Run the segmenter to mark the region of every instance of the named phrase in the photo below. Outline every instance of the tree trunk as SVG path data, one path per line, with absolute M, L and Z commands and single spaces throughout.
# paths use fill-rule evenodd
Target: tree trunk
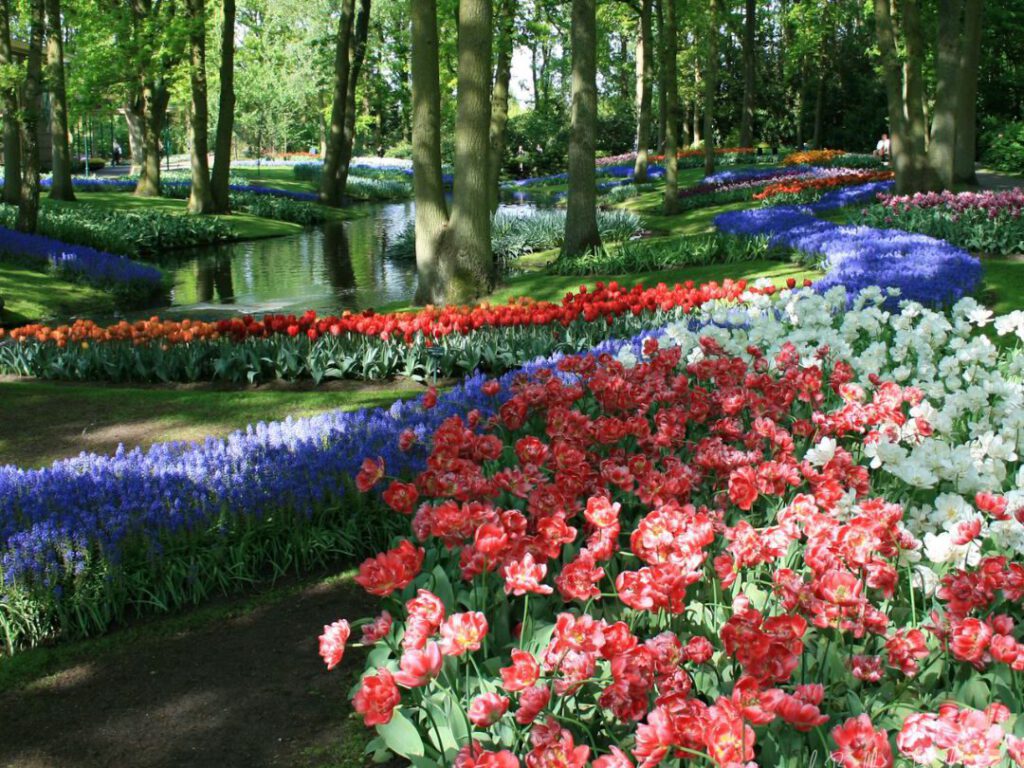
M 223 0 L 222 23 L 219 103 L 214 155 L 214 164 L 211 179 L 211 191 L 214 211 L 220 213 L 230 213 L 230 195 L 229 184 L 235 105 L 234 72 L 236 0 Z
M 341 13 L 339 20 L 336 40 L 332 106 L 328 140 L 319 195 L 322 203 L 336 207 L 341 205 L 345 190 L 340 187 L 339 171 L 341 167 L 349 73 L 349 50 L 353 28 L 354 0 L 342 0 Z
M 977 124 L 976 120 L 978 75 L 982 32 L 983 0 L 966 0 L 963 40 L 960 55 L 958 83 L 960 92 L 957 98 L 956 137 L 954 168 L 954 182 L 977 185 L 975 170 Z
M 756 35 L 756 0 L 746 0 L 744 35 L 743 40 L 743 68 L 744 86 L 740 133 L 740 147 L 750 147 L 753 143 L 753 126 L 754 106 L 756 95 L 756 61 L 755 57 Z
M 122 107 L 119 111 L 125 118 L 129 141 L 129 149 L 131 157 L 130 175 L 141 175 L 145 154 L 141 108 L 141 95 L 131 104 Z
M 658 154 L 664 154 L 667 121 L 666 106 L 666 74 L 664 66 L 660 65 L 658 71 L 658 123 L 657 150 Z M 655 9 L 656 13 L 657 37 L 659 46 L 663 51 L 664 45 L 664 12 L 663 5 L 666 0 L 656 0 Z M 652 44 L 652 56 L 653 54 L 653 42 Z
M 418 280 L 416 299 L 417 304 L 444 304 L 445 290 L 438 258 L 439 242 L 449 221 L 442 178 L 439 62 L 436 0 L 411 0 L 412 42 L 412 153 L 415 202 L 415 245 Z
M 821 70 L 816 88 L 814 122 L 812 144 L 815 149 L 822 149 L 823 145 L 824 94 L 825 94 L 826 75 L 824 69 L 824 64 Z
M 906 54 L 905 78 L 906 108 L 906 143 L 910 147 L 913 191 L 923 191 L 938 188 L 938 179 L 929 162 L 926 149 L 927 135 L 927 126 L 925 118 L 923 65 L 924 59 L 924 38 L 918 0 L 902 0 L 903 19 Z
M 206 21 L 205 0 L 187 0 L 190 58 L 191 110 L 190 114 L 191 136 L 190 162 L 191 170 L 191 189 L 187 210 L 192 214 L 211 214 L 214 209 L 209 169 L 208 94 L 205 45 Z
M 369 29 L 371 6 L 371 0 L 360 0 L 360 7 L 356 22 L 349 53 L 349 71 L 341 163 L 339 171 L 339 185 L 343 192 L 347 187 L 347 181 L 354 149 L 357 93 L 358 82 L 364 61 Z
M 663 207 L 666 215 L 672 215 L 677 210 L 678 196 L 678 81 L 677 69 L 678 47 L 678 28 L 676 0 L 665 0 L 663 58 L 662 65 L 665 70 L 666 107 L 665 176 L 665 185 Z
M 480 161 L 489 157 L 489 137 L 491 106 L 490 90 L 492 71 L 492 0 L 459 0 L 457 107 L 455 130 L 455 180 L 451 221 L 439 245 L 438 262 L 443 282 L 445 302 L 449 304 L 465 303 L 481 296 L 492 288 L 495 280 L 493 254 L 491 244 L 491 215 L 489 203 L 489 163 Z
M 637 153 L 634 169 L 634 183 L 643 183 L 648 181 L 649 145 L 654 68 L 653 63 L 652 10 L 653 0 L 641 0 L 639 24 L 639 34 L 636 57 L 637 139 Z
M 506 135 L 509 107 L 509 89 L 511 77 L 511 62 L 514 40 L 514 0 L 501 0 L 498 34 L 497 58 L 491 104 L 489 135 L 490 152 L 489 157 L 489 203 L 492 213 L 498 209 L 500 194 L 500 179 L 505 157 Z
M 680 142 L 680 147 L 689 147 L 692 143 L 692 107 L 689 103 L 680 105 L 683 112 L 682 123 L 682 132 Z
M 913 183 L 911 178 L 913 174 L 909 148 L 907 143 L 904 95 L 903 90 L 902 68 L 897 54 L 895 21 L 892 16 L 890 4 L 891 0 L 874 0 L 874 10 L 880 57 L 887 97 L 892 165 L 896 175 L 896 190 L 900 193 L 913 191 Z
M 134 194 L 141 197 L 154 197 L 160 195 L 161 134 L 164 122 L 164 118 L 169 100 L 169 90 L 162 79 L 148 80 L 142 84 L 142 115 L 141 120 L 143 144 L 143 159 L 141 165 L 141 171 Z
M 600 247 L 601 242 L 597 224 L 595 156 L 598 99 L 596 83 L 597 55 L 596 0 L 573 0 L 571 31 L 572 63 L 572 109 L 568 161 L 568 186 L 567 212 L 563 253 L 567 255 L 575 255 Z
M 71 175 L 71 156 L 68 138 L 67 99 L 66 94 L 60 0 L 46 0 L 47 31 L 47 81 L 51 104 L 50 113 L 50 125 L 52 144 L 52 186 L 49 194 L 52 199 L 70 201 L 75 199 Z
M 715 146 L 713 130 L 715 99 L 717 87 L 719 20 L 719 5 L 718 0 L 710 0 L 710 6 L 709 10 L 710 22 L 708 45 L 708 63 L 705 75 L 704 126 L 703 130 L 705 163 L 704 168 L 705 176 L 713 175 L 715 167 Z
M 24 101 L 21 122 L 22 175 L 17 223 L 17 230 L 24 232 L 35 232 L 38 224 L 40 181 L 40 159 L 38 135 L 42 89 L 42 75 L 43 41 L 45 22 L 44 0 L 31 0 L 29 5 L 30 23 L 30 35 L 23 95 Z
M 2 104 L 4 115 L 4 181 L 3 202 L 12 205 L 18 205 L 20 201 L 21 167 L 21 151 L 18 96 L 16 87 L 3 89 L 2 96 Z M 13 63 L 9 25 L 9 0 L 0 0 L 0 67 Z

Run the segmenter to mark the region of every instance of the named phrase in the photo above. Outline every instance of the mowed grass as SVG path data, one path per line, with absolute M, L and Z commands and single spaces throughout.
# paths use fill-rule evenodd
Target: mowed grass
M 175 215 L 187 215 L 187 201 L 162 197 L 154 198 L 137 197 L 129 192 L 82 192 L 77 194 L 75 202 L 62 202 L 45 199 L 43 205 L 49 207 L 71 207 L 88 210 L 91 215 L 101 218 L 106 210 L 135 211 L 154 211 Z M 230 215 L 217 217 L 228 223 L 239 240 L 259 239 L 296 234 L 303 230 L 302 225 L 258 217 L 243 213 L 234 213 Z
M 217 390 L 205 388 L 122 387 L 7 379 L 0 382 L 0 463 L 36 468 L 85 451 L 110 454 L 122 443 L 128 448 L 170 441 L 200 441 L 208 437 L 221 437 L 250 424 L 307 416 L 326 411 L 390 406 L 395 400 L 423 394 L 423 387 L 412 382 L 391 382 L 376 384 L 341 382 L 319 388 L 277 389 L 270 386 L 235 390 Z
M 250 184 L 269 187 L 294 192 L 317 192 L 317 187 L 312 181 L 296 181 L 292 167 L 272 166 L 257 168 L 248 166 L 244 167 L 232 167 L 231 175 L 243 178 Z
M 64 280 L 55 275 L 8 263 L 0 263 L 0 295 L 4 299 L 5 307 L 0 314 L 0 324 L 12 325 L 32 322 L 52 316 L 66 316 L 89 312 L 111 313 L 115 305 L 110 296 L 98 289 Z

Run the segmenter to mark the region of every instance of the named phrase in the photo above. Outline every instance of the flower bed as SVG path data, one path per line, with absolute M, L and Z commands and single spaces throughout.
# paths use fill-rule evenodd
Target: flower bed
M 1021 356 L 1003 355 L 977 330 L 991 315 L 967 300 L 946 316 L 913 304 L 895 316 L 864 300 L 848 313 L 846 294 L 790 296 L 781 313 L 764 305 L 731 312 L 731 328 L 670 328 L 662 339 L 613 358 L 578 357 L 517 384 L 495 419 L 452 417 L 434 432 L 427 468 L 410 481 L 370 451 L 357 480 L 364 491 L 379 484 L 386 504 L 409 519 L 410 536 L 362 564 L 356 580 L 386 608 L 377 619 L 329 624 L 319 642 L 329 669 L 341 662 L 352 630 L 362 625 L 362 643 L 372 647 L 353 707 L 377 733 L 370 751 L 398 753 L 416 765 L 553 766 L 620 768 L 698 760 L 714 766 L 814 766 L 827 754 L 842 768 L 892 768 L 895 756 L 922 765 L 997 766 L 1024 759 L 1024 742 L 1012 734 L 1024 700 L 1017 676 L 1024 668 L 1024 648 L 1014 628 L 1024 617 L 1024 493 L 1021 473 Z M 976 382 L 980 397 L 965 394 L 963 381 Z M 1024 339 L 1024 319 L 1006 325 Z
M 826 192 L 843 187 L 855 186 L 894 179 L 895 175 L 892 171 L 860 171 L 841 168 L 822 175 L 800 176 L 769 184 L 759 192 L 753 195 L 754 199 L 770 205 L 787 205 L 800 204 L 813 201 Z
M 865 209 L 862 214 L 864 223 L 873 226 L 888 226 L 934 236 L 966 249 L 997 256 L 1024 254 L 1024 190 L 1014 189 L 1000 192 L 927 193 L 909 196 L 879 195 L 879 204 Z
M 889 303 L 895 305 L 901 297 L 932 306 L 949 304 L 973 292 L 981 281 L 981 263 L 961 249 L 931 237 L 889 229 L 843 226 L 816 218 L 807 208 L 789 206 L 721 213 L 715 220 L 716 227 L 726 234 L 770 237 L 770 245 L 794 250 L 813 260 L 827 273 L 815 286 L 821 292 L 841 285 L 853 293 L 872 286 L 895 292 Z M 841 198 L 832 198 L 828 202 L 836 206 Z
M 50 379 L 179 382 L 222 380 L 244 384 L 276 378 L 321 380 L 343 378 L 379 380 L 401 375 L 422 379 L 466 374 L 481 369 L 498 373 L 555 350 L 584 350 L 609 337 L 624 337 L 655 327 L 713 300 L 735 301 L 746 289 L 746 281 L 707 284 L 624 288 L 615 283 L 566 295 L 561 304 L 520 300 L 497 306 L 430 308 L 417 312 L 384 314 L 366 313 L 320 318 L 311 312 L 299 317 L 268 315 L 259 320 L 249 316 L 212 323 L 151 320 L 101 327 L 87 320 L 61 327 L 27 326 L 11 331 L 12 343 L 0 345 L 0 372 Z
M 412 473 L 425 467 L 424 439 L 450 416 L 475 410 L 484 417 L 496 411 L 519 377 L 552 366 L 563 356 L 559 353 L 550 361 L 535 361 L 503 376 L 497 384 L 479 375 L 470 376 L 448 393 L 435 392 L 382 409 L 328 413 L 303 419 L 255 425 L 226 437 L 192 445 L 169 443 L 108 456 L 83 455 L 37 471 L 0 466 L 0 656 L 43 641 L 98 633 L 129 617 L 197 603 L 209 595 L 245 587 L 257 579 L 304 571 L 318 564 L 372 551 L 396 530 L 394 518 L 366 505 L 352 484 L 362 462 L 353 445 L 384 459 L 393 472 Z M 637 345 L 632 340 L 597 343 L 594 354 Z
M 789 154 L 782 161 L 783 165 L 804 165 L 825 164 L 836 160 L 847 154 L 845 151 L 833 149 L 824 149 L 820 150 L 813 150 L 797 151 Z
M 717 162 L 724 164 L 743 164 L 772 161 L 772 155 L 757 155 L 757 149 L 749 147 L 715 147 L 714 152 Z M 680 150 L 677 154 L 680 168 L 697 167 L 703 164 L 704 158 L 704 150 L 700 149 Z M 632 166 L 635 162 L 637 153 L 633 151 L 613 156 L 598 158 L 596 162 L 599 168 L 608 166 L 625 165 Z M 649 158 L 652 163 L 663 163 L 664 155 L 649 154 Z
M 62 277 L 102 288 L 111 292 L 117 304 L 123 308 L 134 308 L 149 305 L 164 292 L 163 275 L 158 269 L 134 262 L 126 258 L 80 245 L 72 245 L 39 235 L 27 234 L 0 227 L 0 257 L 29 263 L 38 268 L 51 269 Z

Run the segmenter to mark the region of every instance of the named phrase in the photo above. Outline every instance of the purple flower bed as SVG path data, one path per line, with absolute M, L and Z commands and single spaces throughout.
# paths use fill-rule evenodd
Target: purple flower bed
M 816 218 L 811 211 L 835 208 L 862 195 L 877 195 L 877 185 L 864 185 L 854 190 L 836 190 L 809 207 L 785 206 L 730 212 L 719 215 L 714 221 L 718 229 L 728 234 L 752 236 L 770 236 L 772 246 L 783 247 L 820 258 L 828 274 L 815 284 L 815 289 L 824 292 L 834 287 L 843 286 L 852 300 L 861 290 L 871 286 L 899 290 L 901 298 L 913 300 L 926 305 L 949 304 L 974 291 L 980 282 L 982 270 L 978 259 L 942 240 L 892 229 L 878 229 L 861 226 L 842 226 Z
M 903 196 L 887 196 L 879 198 L 880 205 L 895 212 L 900 212 L 912 209 L 928 209 L 939 208 L 954 216 L 978 210 L 984 211 L 986 215 L 993 219 L 1003 215 L 1018 219 L 1024 212 L 1024 189 L 1018 188 L 1004 191 L 969 192 L 954 193 L 950 191 L 925 193 Z
M 82 245 L 73 245 L 39 235 L 22 233 L 0 227 L 0 253 L 52 267 L 55 271 L 96 286 L 107 287 L 121 285 L 138 287 L 147 293 L 162 288 L 163 275 L 158 269 L 135 262 L 123 256 L 115 255 Z

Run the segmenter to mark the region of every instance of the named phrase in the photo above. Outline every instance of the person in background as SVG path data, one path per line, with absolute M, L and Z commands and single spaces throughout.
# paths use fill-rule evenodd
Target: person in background
M 119 143 L 115 140 L 113 144 L 112 153 L 112 164 L 116 166 L 120 165 L 121 159 L 122 159 L 123 151 Z
M 889 158 L 891 145 L 889 137 L 887 133 L 883 133 L 876 145 L 876 149 L 873 154 L 881 159 L 886 160 Z

